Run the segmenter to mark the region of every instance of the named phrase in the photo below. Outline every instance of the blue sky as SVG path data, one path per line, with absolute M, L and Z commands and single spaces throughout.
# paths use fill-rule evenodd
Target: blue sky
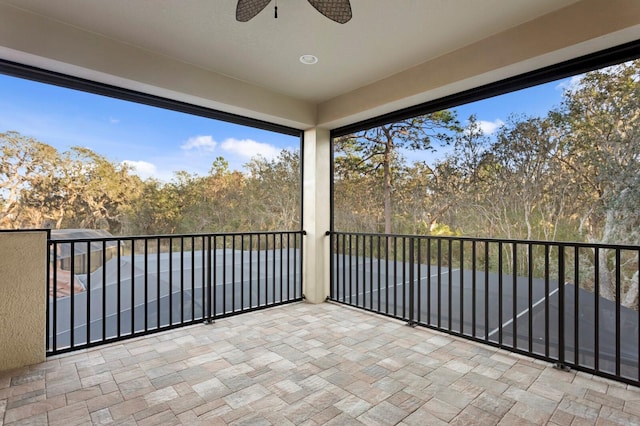
M 574 76 L 522 90 L 467 104 L 454 108 L 463 127 L 468 124 L 468 118 L 474 113 L 485 134 L 490 136 L 496 132 L 500 126 L 506 122 L 511 115 L 520 115 L 540 117 L 544 116 L 552 109 L 561 105 L 563 91 L 570 88 L 579 83 L 581 76 Z M 430 164 L 447 154 L 452 149 L 448 147 L 442 147 L 435 145 L 436 152 L 426 152 L 402 151 L 405 158 L 411 162 L 416 161 L 425 161 Z
M 87 147 L 115 162 L 128 162 L 143 179 L 151 176 L 168 182 L 176 171 L 182 170 L 202 175 L 207 174 L 215 157 L 222 156 L 229 162 L 231 169 L 239 169 L 253 157 L 259 154 L 269 159 L 274 158 L 283 149 L 299 149 L 299 138 L 161 109 L 7 76 L 0 74 L 0 132 L 13 130 L 51 145 L 62 152 L 73 146 Z M 506 95 L 477 102 L 456 108 L 463 123 L 472 114 L 476 114 L 486 132 L 491 133 L 512 114 L 542 115 L 561 102 L 562 89 L 572 80 L 565 79 Z M 435 158 L 433 154 L 410 153 L 410 160 Z
M 239 169 L 253 157 L 259 154 L 268 159 L 275 158 L 282 149 L 299 149 L 299 138 L 138 104 L 7 76 L 0 74 L 0 132 L 12 130 L 39 140 L 53 146 L 61 152 L 75 146 L 87 147 L 115 162 L 128 162 L 144 178 L 152 176 L 168 182 L 176 171 L 182 170 L 203 175 L 207 173 L 216 157 L 222 156 L 229 162 L 231 169 Z

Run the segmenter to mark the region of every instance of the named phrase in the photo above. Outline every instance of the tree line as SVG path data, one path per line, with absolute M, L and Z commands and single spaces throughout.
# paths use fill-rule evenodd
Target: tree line
M 60 152 L 48 144 L 15 132 L 0 133 L 2 156 L 0 160 L 0 228 L 9 229 L 41 228 L 60 229 L 80 228 L 103 229 L 115 235 L 142 235 L 246 231 L 287 230 L 298 229 L 300 221 L 300 168 L 299 153 L 285 150 L 273 161 L 257 156 L 245 165 L 245 173 L 229 169 L 227 161 L 221 156 L 214 161 L 208 174 L 203 176 L 185 171 L 178 171 L 170 182 L 162 182 L 153 178 L 142 180 L 125 164 L 114 162 L 87 148 L 75 146 L 68 151 Z
M 562 103 L 542 117 L 512 116 L 494 134 L 486 135 L 474 115 L 462 124 L 454 111 L 446 110 L 381 126 L 335 140 L 335 221 L 337 230 L 419 234 L 444 234 L 522 239 L 559 240 L 637 244 L 640 240 L 640 151 L 638 137 L 640 114 L 640 60 L 586 73 L 577 85 L 564 91 Z M 116 163 L 87 148 L 75 147 L 63 153 L 45 143 L 12 131 L 0 133 L 2 156 L 0 163 L 0 228 L 103 228 L 117 235 L 281 229 L 298 229 L 300 221 L 300 153 L 284 151 L 273 161 L 258 156 L 245 165 L 245 172 L 230 170 L 225 158 L 218 157 L 205 177 L 179 170 L 170 183 L 153 179 L 141 180 L 126 164 Z M 431 161 L 407 162 L 402 153 L 411 150 L 434 150 L 446 145 L 448 153 Z
M 462 124 L 454 111 L 443 111 L 385 125 L 336 140 L 335 180 L 336 228 L 349 231 L 419 234 L 441 234 L 521 239 L 585 241 L 595 243 L 639 244 L 640 237 L 640 60 L 584 74 L 576 86 L 564 90 L 562 103 L 542 117 L 512 116 L 491 135 L 485 134 L 474 115 Z M 431 162 L 423 161 L 408 162 L 402 154 L 412 150 L 434 150 L 447 146 L 447 154 Z
M 335 140 L 335 221 L 337 230 L 419 234 L 444 234 L 491 237 L 637 244 L 640 239 L 640 149 L 638 139 L 640 115 L 639 60 L 584 74 L 577 85 L 564 91 L 562 103 L 542 117 L 512 116 L 494 134 L 486 135 L 474 115 L 462 124 L 454 111 L 446 110 L 381 126 Z M 0 133 L 0 228 L 103 228 L 117 235 L 280 229 L 298 229 L 300 218 L 300 153 L 284 151 L 274 161 L 256 157 L 246 164 L 244 172 L 231 170 L 223 157 L 216 158 L 205 177 L 179 170 L 170 183 L 153 179 L 141 180 L 126 164 L 116 163 L 85 147 L 75 147 L 63 153 L 45 143 L 12 131 Z M 432 161 L 407 161 L 402 152 L 432 150 L 446 146 L 447 154 Z

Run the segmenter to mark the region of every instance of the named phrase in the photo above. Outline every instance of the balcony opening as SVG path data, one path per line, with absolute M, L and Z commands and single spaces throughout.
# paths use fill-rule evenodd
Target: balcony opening
M 47 351 L 49 355 L 217 318 L 302 299 L 302 165 L 301 161 L 302 133 L 298 130 L 73 78 L 12 63 L 2 63 L 6 75 L 0 75 L 3 96 L 0 135 L 2 158 L 0 225 L 2 229 L 50 229 L 47 319 Z
M 636 209 L 640 201 L 640 149 L 637 98 L 640 93 L 640 60 L 627 57 L 571 72 L 546 72 L 445 99 L 333 132 L 332 266 L 331 300 L 350 305 L 548 361 L 636 384 L 640 381 L 639 297 L 640 217 Z

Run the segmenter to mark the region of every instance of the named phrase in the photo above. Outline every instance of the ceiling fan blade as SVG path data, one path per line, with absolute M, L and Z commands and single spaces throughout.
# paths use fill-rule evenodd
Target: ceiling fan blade
M 236 13 L 236 20 L 240 22 L 246 22 L 253 18 L 259 13 L 269 4 L 271 0 L 238 0 L 237 4 Z
M 307 0 L 318 11 L 328 18 L 338 23 L 343 24 L 349 21 L 352 17 L 352 12 L 350 2 L 349 0 Z

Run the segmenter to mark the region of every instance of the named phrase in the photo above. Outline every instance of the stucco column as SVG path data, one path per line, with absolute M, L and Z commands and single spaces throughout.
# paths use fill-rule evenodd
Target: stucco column
M 307 301 L 313 303 L 322 303 L 329 294 L 330 276 L 329 270 L 330 266 L 329 259 L 330 239 L 325 234 L 330 228 L 330 156 L 331 148 L 330 133 L 328 129 L 315 128 L 304 132 L 304 174 L 303 187 L 304 193 L 302 217 L 303 217 L 304 230 L 308 233 L 304 238 L 303 291 Z
M 0 371 L 11 369 L 45 361 L 46 293 L 46 263 L 47 235 L 46 231 L 27 231 L 23 232 L 0 232 Z

